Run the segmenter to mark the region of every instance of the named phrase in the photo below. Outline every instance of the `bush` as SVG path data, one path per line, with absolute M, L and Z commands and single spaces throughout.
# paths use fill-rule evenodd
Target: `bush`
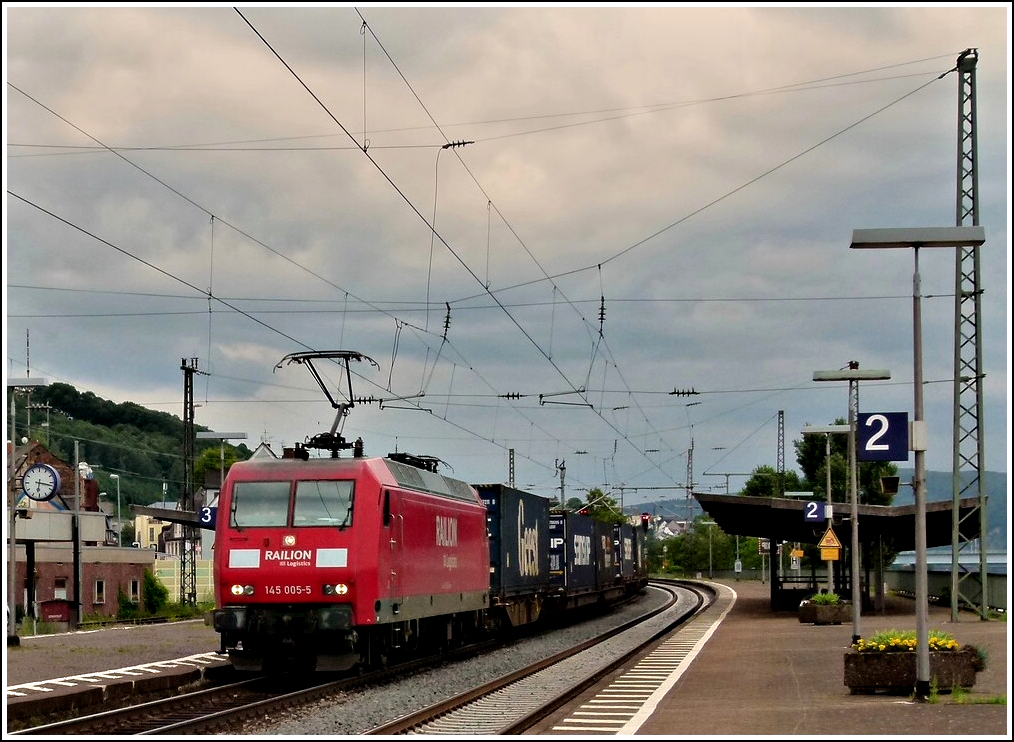
M 137 603 L 131 601 L 122 588 L 119 588 L 117 597 L 118 605 L 117 618 L 120 620 L 127 620 L 137 618 L 140 614 L 140 608 Z
M 976 657 L 973 666 L 976 671 L 986 670 L 988 657 L 987 651 L 982 647 L 975 645 L 967 644 L 962 647 L 963 650 L 974 652 Z
M 812 596 L 809 600 L 809 602 L 819 605 L 836 605 L 840 603 L 840 598 L 838 594 L 831 592 L 822 592 Z
M 146 614 L 156 615 L 166 607 L 169 602 L 168 595 L 168 590 L 155 576 L 150 570 L 145 568 L 143 578 L 143 600 Z

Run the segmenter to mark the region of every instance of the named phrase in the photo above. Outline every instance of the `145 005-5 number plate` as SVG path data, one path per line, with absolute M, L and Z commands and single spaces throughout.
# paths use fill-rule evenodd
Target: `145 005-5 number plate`
M 310 585 L 270 585 L 265 588 L 267 595 L 305 596 L 309 596 L 313 593 Z

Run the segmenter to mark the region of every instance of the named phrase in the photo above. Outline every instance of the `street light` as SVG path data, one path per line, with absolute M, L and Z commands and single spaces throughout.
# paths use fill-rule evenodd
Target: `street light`
M 10 458 L 8 464 L 8 493 L 9 529 L 8 533 L 9 549 L 7 620 L 8 627 L 7 646 L 19 646 L 20 640 L 16 631 L 16 571 L 17 566 L 16 523 L 17 488 L 15 484 L 15 478 L 17 466 L 16 459 L 15 397 L 18 392 L 26 389 L 30 392 L 32 387 L 44 386 L 49 383 L 44 378 L 11 378 L 5 383 L 11 394 L 10 411 Z
M 710 527 L 718 524 L 714 521 L 709 521 L 701 520 L 698 524 L 709 526 L 708 530 L 709 540 L 709 579 L 713 579 L 713 562 L 712 539 L 712 530 Z
M 801 434 L 824 434 L 826 439 L 826 503 L 825 520 L 832 521 L 831 469 L 830 467 L 831 453 L 830 434 L 835 433 L 848 433 L 850 429 L 848 425 L 830 425 L 826 426 L 804 426 Z M 827 560 L 826 564 L 828 581 L 828 593 L 834 593 L 833 570 L 833 564 L 831 560 Z
M 980 226 L 949 227 L 854 229 L 850 249 L 914 248 L 913 299 L 913 355 L 914 417 L 911 425 L 910 448 L 914 452 L 915 470 L 912 484 L 915 502 L 915 530 L 916 645 L 917 665 L 915 693 L 917 700 L 924 701 L 929 697 L 930 688 L 928 610 L 928 582 L 926 558 L 926 515 L 925 470 L 926 432 L 923 410 L 923 392 L 921 291 L 919 269 L 919 247 L 978 247 L 985 242 L 984 228 Z
M 110 479 L 116 481 L 117 489 L 117 524 L 118 546 L 122 547 L 122 521 L 121 510 L 120 487 L 120 475 L 113 473 L 115 474 L 110 474 Z
M 247 439 L 247 434 L 243 432 L 235 432 L 217 433 L 210 431 L 198 431 L 195 436 L 197 440 L 211 440 L 218 439 L 220 442 L 220 470 L 219 495 L 224 484 L 224 442 L 228 439 Z
M 890 379 L 890 372 L 886 370 L 860 370 L 858 362 L 850 361 L 847 369 L 824 371 L 813 371 L 813 381 L 849 381 L 848 433 L 848 456 L 850 476 L 849 495 L 850 504 L 851 536 L 850 540 L 853 627 L 852 644 L 857 642 L 861 639 L 860 626 L 861 604 L 858 523 L 858 479 L 856 459 L 856 417 L 858 410 L 858 380 L 881 380 Z
M 83 622 L 82 553 L 83 547 L 81 533 L 81 520 L 80 511 L 82 495 L 82 481 L 89 481 L 94 479 L 93 467 L 86 462 L 80 460 L 80 440 L 74 440 L 75 480 L 75 487 L 74 500 L 75 504 L 72 521 L 73 557 L 74 582 L 75 586 L 76 626 Z

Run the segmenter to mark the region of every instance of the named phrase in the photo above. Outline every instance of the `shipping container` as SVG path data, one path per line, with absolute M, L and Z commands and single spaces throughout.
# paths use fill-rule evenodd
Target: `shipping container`
M 513 626 L 536 621 L 541 613 L 543 603 L 550 591 L 550 501 L 545 498 L 501 484 L 473 484 L 486 507 L 490 547 L 490 584 L 491 606 L 499 608 Z

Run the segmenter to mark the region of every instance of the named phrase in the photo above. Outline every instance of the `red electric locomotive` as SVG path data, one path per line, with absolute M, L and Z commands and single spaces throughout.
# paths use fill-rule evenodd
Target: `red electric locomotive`
M 236 669 L 257 671 L 278 661 L 292 661 L 321 670 L 345 670 L 359 663 L 382 664 L 390 652 L 414 647 L 423 641 L 430 646 L 480 629 L 489 600 L 489 548 L 485 507 L 471 485 L 435 473 L 435 461 L 393 454 L 388 457 L 305 460 L 301 457 L 239 462 L 231 467 L 219 500 L 214 561 L 218 607 L 212 619 Z
M 255 670 L 293 660 L 319 670 L 345 670 L 357 664 L 382 665 L 390 653 L 426 644 L 429 648 L 481 629 L 489 600 L 489 546 L 485 507 L 474 487 L 436 472 L 437 459 L 399 454 L 368 458 L 362 456 L 362 443 L 348 444 L 334 429 L 352 405 L 335 403 L 312 365 L 315 359 L 340 359 L 348 372 L 348 360 L 371 360 L 353 351 L 299 353 L 286 359 L 306 364 L 339 412 L 331 431 L 314 437 L 306 445 L 287 450 L 283 459 L 253 459 L 232 465 L 218 499 L 214 563 L 217 605 L 212 622 L 236 669 Z M 307 446 L 330 450 L 331 458 L 309 458 Z M 338 458 L 340 449 L 353 448 L 352 458 Z

